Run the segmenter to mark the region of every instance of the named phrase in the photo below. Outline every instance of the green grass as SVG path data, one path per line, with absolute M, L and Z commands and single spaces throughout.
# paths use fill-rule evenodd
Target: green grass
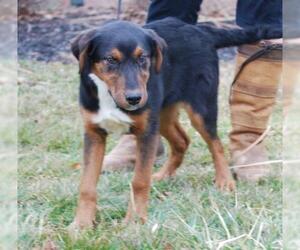
M 0 249 L 16 249 L 17 231 L 17 132 L 17 94 L 16 96 L 17 86 L 16 81 L 17 75 L 15 71 L 17 66 L 15 60 L 4 60 L 3 57 L 0 61 L 0 223 L 1 227 L 0 234 Z
M 98 187 L 99 198 L 98 203 L 97 226 L 95 230 L 84 232 L 75 240 L 68 236 L 67 227 L 72 221 L 76 205 L 80 171 L 71 168 L 72 163 L 81 162 L 82 156 L 82 126 L 78 108 L 78 87 L 77 66 L 57 63 L 47 64 L 21 61 L 21 84 L 19 90 L 19 185 L 18 190 L 19 212 L 19 249 L 29 249 L 43 247 L 49 240 L 60 249 L 217 249 L 219 245 L 222 249 L 281 249 L 281 193 L 280 166 L 274 165 L 274 176 L 256 184 L 238 182 L 236 193 L 221 193 L 214 188 L 212 181 L 214 174 L 211 157 L 205 144 L 191 127 L 183 114 L 181 118 L 192 141 L 184 162 L 176 177 L 170 180 L 152 184 L 148 223 L 144 225 L 136 224 L 125 226 L 121 223 L 126 211 L 130 190 L 129 185 L 133 172 L 110 173 L 102 175 Z M 229 85 L 234 67 L 232 63 L 223 63 L 221 66 L 220 109 L 219 134 L 227 150 L 230 125 L 228 106 Z M 280 108 L 276 107 L 272 120 L 272 129 L 267 144 L 271 159 L 279 159 L 281 150 L 281 115 Z M 111 138 L 108 143 L 108 151 L 117 143 Z M 227 243 L 224 241 L 237 238 Z

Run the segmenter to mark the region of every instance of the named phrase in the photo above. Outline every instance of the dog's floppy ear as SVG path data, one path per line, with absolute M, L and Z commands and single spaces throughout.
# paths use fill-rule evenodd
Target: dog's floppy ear
M 155 69 L 157 73 L 159 73 L 163 60 L 163 51 L 167 46 L 167 45 L 164 39 L 159 36 L 156 32 L 150 29 L 146 29 L 146 32 L 150 37 L 152 41 L 154 49 L 154 59 Z
M 93 49 L 92 48 L 91 43 L 94 37 L 95 38 L 97 35 L 97 31 L 98 30 L 95 29 L 82 33 L 75 38 L 71 43 L 71 50 L 73 54 L 77 59 L 79 62 L 80 73 L 83 69 L 84 65 L 86 61 L 87 55 L 92 52 Z

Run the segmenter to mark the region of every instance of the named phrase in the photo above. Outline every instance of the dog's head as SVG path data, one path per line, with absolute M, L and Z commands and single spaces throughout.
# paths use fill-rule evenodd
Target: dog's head
M 107 86 L 109 91 L 117 105 L 121 108 L 129 111 L 138 109 L 142 107 L 146 104 L 148 98 L 147 87 L 148 80 L 152 69 L 157 73 L 159 72 L 162 64 L 163 56 L 163 50 L 166 45 L 164 40 L 156 34 L 153 30 L 145 29 L 131 23 L 123 21 L 116 21 L 107 24 L 98 29 L 91 30 L 80 35 L 72 42 L 72 51 L 75 57 L 79 60 L 80 74 L 85 75 L 93 73 L 99 77 Z

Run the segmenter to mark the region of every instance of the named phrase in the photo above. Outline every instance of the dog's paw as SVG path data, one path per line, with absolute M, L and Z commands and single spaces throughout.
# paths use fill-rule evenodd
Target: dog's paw
M 215 182 L 215 186 L 221 191 L 234 191 L 235 189 L 235 182 L 231 175 L 232 174 L 227 174 L 229 175 L 224 175 L 216 176 Z
M 79 236 L 81 231 L 80 227 L 77 223 L 76 221 L 73 221 L 67 228 L 68 233 L 71 238 L 75 240 L 78 239 Z
M 126 225 L 131 224 L 139 223 L 144 224 L 147 222 L 147 209 L 143 208 L 139 209 L 139 208 L 134 206 L 134 208 L 133 209 L 132 204 L 130 204 L 127 211 L 126 215 L 122 222 L 122 224 Z M 135 205 L 137 205 L 136 203 Z
M 145 224 L 147 221 L 147 216 L 142 216 L 134 215 L 136 216 L 128 215 L 128 213 L 124 219 L 123 219 L 122 223 L 123 225 L 134 224 Z
M 76 240 L 83 231 L 93 229 L 94 225 L 93 221 L 79 221 L 75 219 L 68 227 L 67 230 L 70 237 Z
M 175 170 L 171 172 L 170 171 L 166 171 L 162 169 L 163 170 L 158 171 L 158 172 L 153 174 L 152 176 L 152 180 L 155 181 L 160 181 L 165 180 L 172 177 L 176 175 L 176 171 Z

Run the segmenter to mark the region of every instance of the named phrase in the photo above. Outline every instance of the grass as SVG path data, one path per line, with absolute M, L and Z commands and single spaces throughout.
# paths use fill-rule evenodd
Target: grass
M 289 68 L 284 72 L 285 88 L 291 87 L 289 84 L 289 77 L 292 76 L 296 79 L 293 86 L 294 90 L 292 102 L 289 108 L 284 125 L 283 154 L 284 160 L 285 158 L 283 173 L 283 244 L 285 249 L 295 250 L 300 248 L 300 222 L 299 218 L 300 214 L 300 174 L 298 170 L 299 168 L 299 148 L 300 134 L 299 129 L 300 119 L 299 121 L 300 113 L 300 100 L 299 98 L 300 76 L 298 72 L 298 78 L 294 75 L 290 74 Z M 290 65 L 286 61 L 284 65 Z
M 17 231 L 17 154 L 17 104 L 17 97 L 16 92 L 17 88 L 16 81 L 17 76 L 15 71 L 16 67 L 16 61 L 12 60 L 0 60 L 0 222 L 1 226 L 0 235 L 0 249 L 16 249 Z
M 206 146 L 189 124 L 184 114 L 181 118 L 192 141 L 184 162 L 176 177 L 170 180 L 152 184 L 148 223 L 144 225 L 137 224 L 125 226 L 121 223 L 126 211 L 130 190 L 129 185 L 133 172 L 110 173 L 102 175 L 98 187 L 99 201 L 98 224 L 95 230 L 82 233 L 76 240 L 68 236 L 67 227 L 72 221 L 76 206 L 80 170 L 73 169 L 71 165 L 82 160 L 82 127 L 78 107 L 78 86 L 77 65 L 48 64 L 25 61 L 20 64 L 19 113 L 19 185 L 18 190 L 19 212 L 19 249 L 39 249 L 51 243 L 59 249 L 263 249 L 281 249 L 281 218 L 282 202 L 281 197 L 282 185 L 280 177 L 280 166 L 274 164 L 274 176 L 259 183 L 257 185 L 243 182 L 238 183 L 236 192 L 231 194 L 218 192 L 213 186 L 212 181 L 214 175 L 211 158 Z M 230 125 L 228 103 L 229 85 L 234 67 L 233 62 L 221 63 L 220 110 L 219 134 L 227 150 Z M 281 150 L 281 113 L 278 105 L 275 110 L 271 123 L 272 127 L 267 143 L 271 159 L 279 159 Z M 111 138 L 108 143 L 108 151 L 116 144 L 116 138 Z

